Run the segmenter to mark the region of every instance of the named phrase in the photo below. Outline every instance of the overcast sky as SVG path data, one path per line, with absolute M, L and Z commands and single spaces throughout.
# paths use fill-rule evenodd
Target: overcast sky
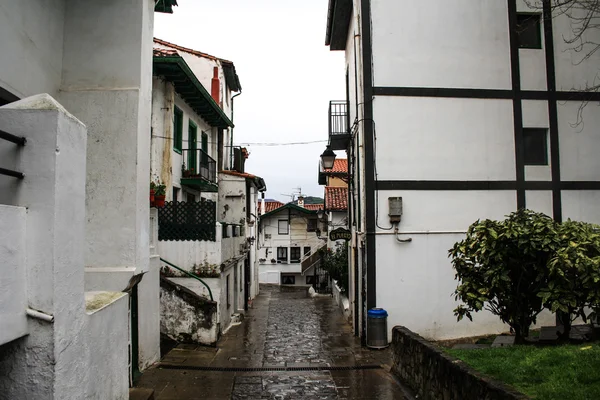
M 323 197 L 323 188 L 317 182 L 319 156 L 325 148 L 328 132 L 328 101 L 345 98 L 345 73 L 343 52 L 332 52 L 324 45 L 328 0 L 217 0 L 178 0 L 179 7 L 175 7 L 173 14 L 155 14 L 155 37 L 235 62 L 234 63 L 244 92 L 235 99 L 234 132 L 234 144 L 259 143 L 285 143 L 324 140 L 316 144 L 271 147 L 254 145 L 247 146 L 251 154 L 246 164 L 246 171 L 263 177 L 267 185 L 267 197 L 289 202 L 284 195 L 301 186 L 304 195 Z

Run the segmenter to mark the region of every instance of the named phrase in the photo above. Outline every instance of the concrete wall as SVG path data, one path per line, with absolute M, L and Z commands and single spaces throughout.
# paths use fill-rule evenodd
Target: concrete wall
M 149 258 L 148 227 L 149 222 L 148 193 L 149 181 L 151 90 L 153 9 L 154 2 L 146 0 L 136 0 L 125 5 L 115 0 L 99 3 L 91 3 L 72 0 L 68 4 L 65 16 L 63 69 L 60 99 L 70 111 L 87 125 L 89 138 L 87 152 L 88 167 L 86 200 L 87 212 L 87 240 L 86 267 L 110 267 L 133 266 L 141 272 L 148 269 Z M 116 25 L 115 21 L 127 22 Z M 122 37 L 129 37 L 124 43 Z
M 86 299 L 87 314 L 86 327 L 87 332 L 85 354 L 86 363 L 82 366 L 89 374 L 89 380 L 77 384 L 85 385 L 86 398 L 93 399 L 106 399 L 125 400 L 129 398 L 128 393 L 129 381 L 128 360 L 129 356 L 128 341 L 123 339 L 130 337 L 128 318 L 129 310 L 129 297 L 126 293 L 112 292 L 86 292 Z
M 26 248 L 26 209 L 22 207 L 17 207 L 0 205 L 0 224 L 3 228 L 0 232 L 0 261 L 2 259 L 0 289 L 0 325 L 4 326 L 0 333 L 0 346 L 27 334 L 27 318 L 25 312 L 28 305 L 27 283 Z
M 0 384 L 5 394 L 13 398 L 45 398 L 50 395 L 67 398 L 76 398 L 80 392 L 79 383 L 86 382 L 85 358 L 81 356 L 85 343 L 83 255 L 85 212 L 85 160 L 86 130 L 83 124 L 67 112 L 52 97 L 39 95 L 0 107 L 0 129 L 27 138 L 27 145 L 19 150 L 14 165 L 15 169 L 24 173 L 27 177 L 21 181 L 4 177 L 0 181 L 0 202 L 28 208 L 26 247 L 28 307 L 54 316 L 54 324 L 29 319 L 28 324 L 29 337 L 12 345 L 14 358 L 0 366 L 0 370 L 13 372 Z M 23 384 L 32 379 L 39 383 L 35 386 Z
M 183 269 L 191 271 L 194 265 L 220 265 L 222 261 L 221 252 L 222 242 L 229 239 L 222 238 L 222 224 L 216 223 L 216 242 L 206 241 L 158 241 L 158 252 L 161 257 Z
M 47 93 L 56 96 L 60 87 L 63 63 L 63 44 L 66 0 L 33 0 L 15 2 L 9 1 L 0 3 L 0 35 L 3 39 L 0 45 L 0 52 L 5 55 L 0 61 L 0 87 L 21 98 L 40 93 Z
M 218 338 L 217 303 L 200 297 L 192 291 L 165 278 L 161 278 L 161 297 L 160 301 L 161 317 L 161 333 L 178 342 L 191 343 L 197 343 L 207 345 L 215 345 Z

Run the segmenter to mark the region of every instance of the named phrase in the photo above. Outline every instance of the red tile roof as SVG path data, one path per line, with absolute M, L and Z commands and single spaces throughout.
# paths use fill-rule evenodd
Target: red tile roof
M 265 213 L 268 213 L 277 209 L 283 206 L 285 204 L 279 201 L 265 201 Z M 260 211 L 261 210 L 260 205 L 260 200 L 259 202 L 259 206 L 258 211 L 259 209 L 259 215 L 261 214 Z
M 345 187 L 339 187 L 325 186 L 325 202 L 327 210 L 338 211 L 344 211 L 348 209 L 348 189 Z
M 253 179 L 257 177 L 256 176 L 248 173 L 241 173 L 237 171 L 229 170 L 223 170 L 218 172 L 221 173 L 228 175 L 241 177 Z
M 179 56 L 178 52 L 175 50 L 166 49 L 158 48 L 154 47 L 156 48 L 153 48 L 153 56 L 156 57 L 168 57 Z
M 166 46 L 182 51 L 201 57 L 213 60 L 218 60 L 227 63 L 233 64 L 232 62 L 227 60 L 210 55 L 206 53 L 203 53 L 199 51 L 188 48 L 169 42 L 156 38 L 154 38 L 154 43 L 158 43 L 158 44 Z
M 304 208 L 308 210 L 315 211 L 321 210 L 324 209 L 324 204 L 304 204 Z
M 348 169 L 348 163 L 347 159 L 339 159 L 335 158 L 334 165 L 332 169 L 324 172 L 337 173 L 347 173 Z

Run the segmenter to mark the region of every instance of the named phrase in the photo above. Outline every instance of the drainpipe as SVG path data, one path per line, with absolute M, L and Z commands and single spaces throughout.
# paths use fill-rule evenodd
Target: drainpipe
M 231 127 L 230 144 L 230 165 L 229 169 L 232 170 L 233 168 L 233 127 Z M 231 120 L 233 124 L 234 118 L 234 98 L 242 94 L 242 93 L 241 89 L 240 92 L 236 94 L 231 97 Z

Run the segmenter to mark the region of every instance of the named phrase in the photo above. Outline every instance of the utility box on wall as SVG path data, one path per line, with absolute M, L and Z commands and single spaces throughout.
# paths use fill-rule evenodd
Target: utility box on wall
M 389 209 L 389 217 L 391 223 L 400 223 L 403 209 L 402 197 L 388 197 Z

